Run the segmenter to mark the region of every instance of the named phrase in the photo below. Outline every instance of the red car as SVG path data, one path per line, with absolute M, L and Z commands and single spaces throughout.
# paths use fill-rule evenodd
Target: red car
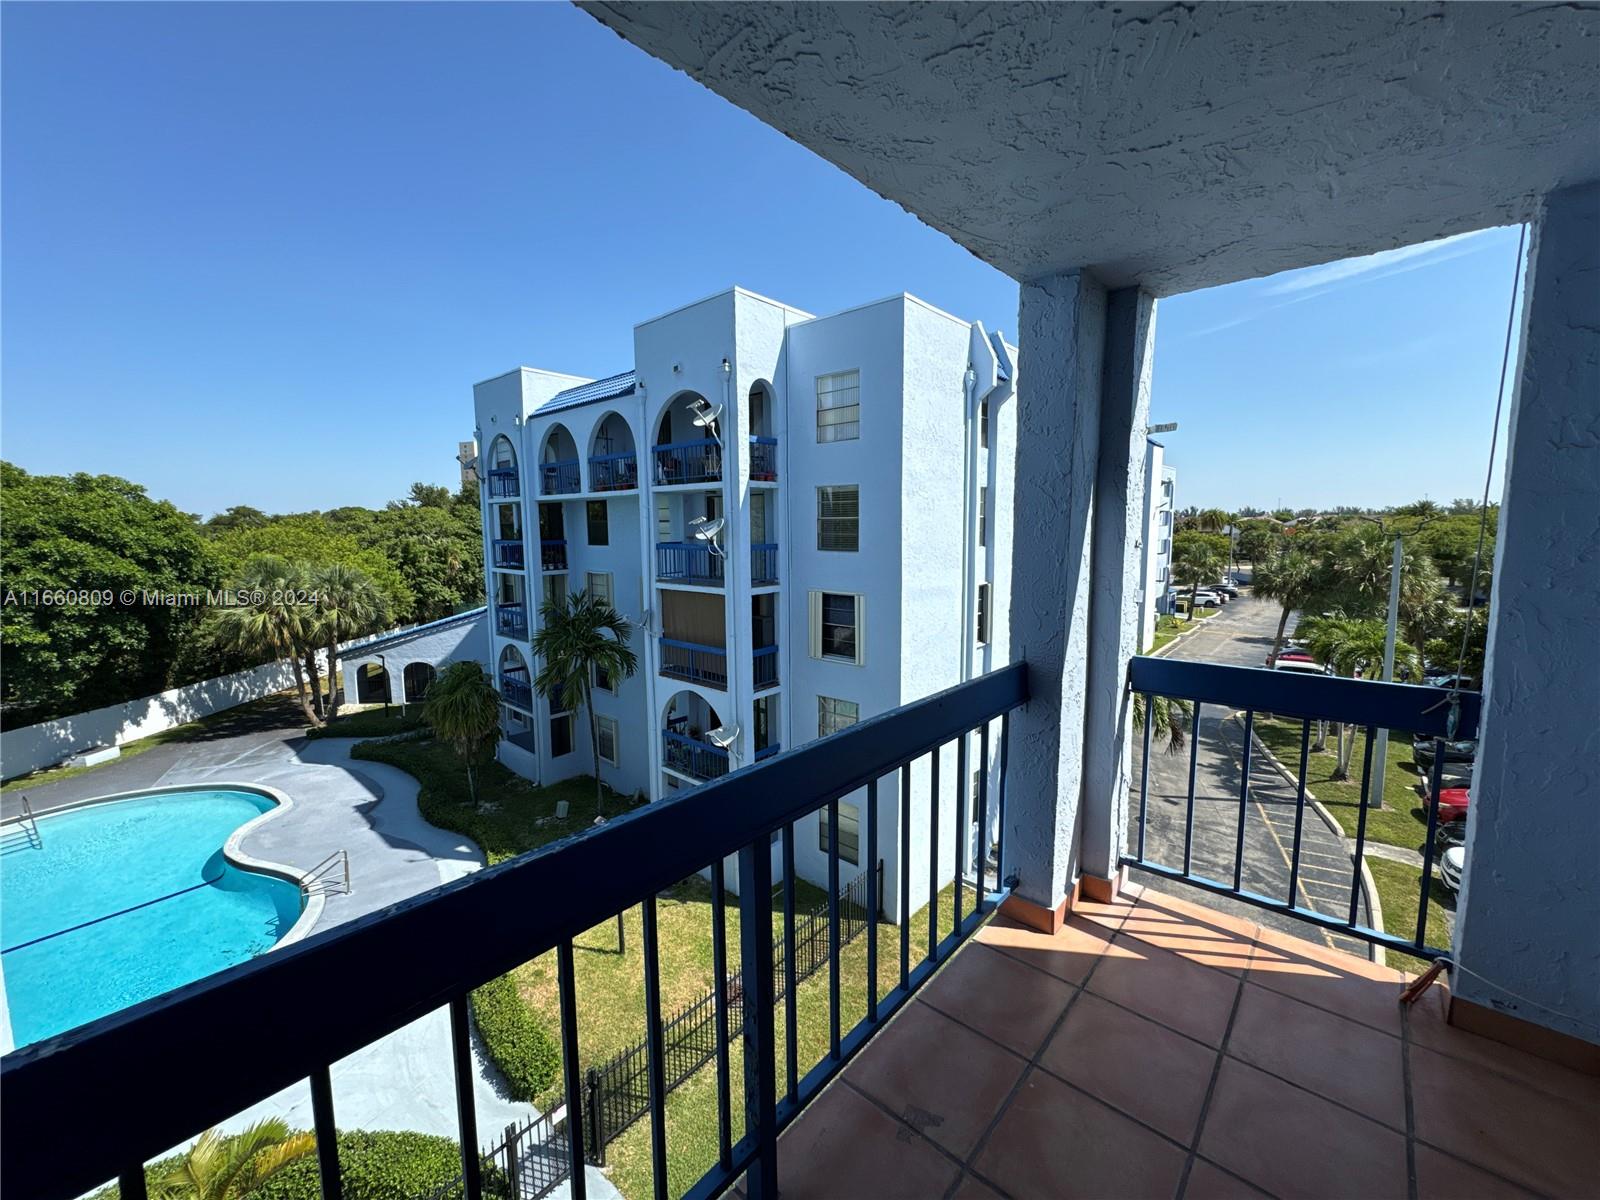
M 1291 647 L 1281 651 L 1278 656 L 1279 661 L 1314 661 L 1314 657 L 1307 650 Z
M 1439 794 L 1438 817 L 1441 822 L 1452 822 L 1466 819 L 1469 802 L 1469 789 L 1464 787 L 1442 788 Z

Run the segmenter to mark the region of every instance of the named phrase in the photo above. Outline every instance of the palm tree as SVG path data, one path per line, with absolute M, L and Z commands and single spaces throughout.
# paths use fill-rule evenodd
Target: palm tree
M 1312 654 L 1339 674 L 1349 677 L 1377 678 L 1381 673 L 1387 635 L 1387 624 L 1381 620 L 1354 618 L 1340 615 L 1308 618 L 1300 623 L 1298 632 Z M 1333 778 L 1341 780 L 1348 779 L 1355 738 L 1355 727 L 1335 729 L 1337 760 Z M 1420 675 L 1421 663 L 1416 650 L 1406 642 L 1397 639 L 1395 646 L 1395 664 L 1397 671 Z
M 330 719 L 338 714 L 338 642 L 384 627 L 390 619 L 388 599 L 364 572 L 340 562 L 323 567 L 314 573 L 312 585 L 318 597 L 316 629 L 326 647 L 328 681 L 326 713 Z
M 1222 532 L 1232 521 L 1232 516 L 1224 510 L 1216 508 L 1210 508 L 1199 511 L 1195 519 L 1196 526 L 1200 531 L 1213 533 Z
M 1183 749 L 1185 742 L 1185 719 L 1190 711 L 1187 701 L 1160 695 L 1151 695 L 1152 738 L 1166 740 L 1168 753 L 1177 754 Z M 1133 713 L 1134 730 L 1143 730 L 1146 718 L 1146 694 L 1136 692 L 1134 696 Z
M 466 767 L 470 796 L 475 809 L 478 803 L 475 767 L 489 759 L 498 740 L 500 719 L 498 694 L 480 665 L 473 660 L 451 664 L 428 688 L 423 715 L 438 737 L 452 745 Z
M 595 769 L 597 820 L 604 815 L 597 719 L 591 701 L 591 687 L 597 671 L 615 680 L 632 676 L 637 670 L 637 657 L 627 643 L 631 628 L 630 623 L 609 604 L 580 590 L 565 597 L 547 600 L 541 610 L 541 628 L 532 636 L 532 649 L 542 664 L 534 686 L 556 706 L 564 702 L 576 705 L 574 711 L 588 710 Z
M 1386 611 L 1392 573 L 1393 537 L 1380 528 L 1369 526 L 1356 530 L 1336 544 L 1329 562 L 1333 583 L 1346 610 L 1375 616 Z M 1399 622 L 1408 639 L 1417 645 L 1426 643 L 1449 618 L 1451 609 L 1442 577 L 1428 555 L 1403 542 L 1402 551 Z
M 1281 606 L 1280 617 L 1267 663 L 1268 668 L 1274 666 L 1282 647 L 1289 617 L 1295 610 L 1303 610 L 1319 591 L 1321 576 L 1315 560 L 1303 550 L 1292 549 L 1253 567 L 1252 584 L 1255 595 L 1275 601 Z
M 207 1130 L 163 1175 L 152 1181 L 149 1193 L 153 1200 L 240 1200 L 261 1186 L 277 1172 L 315 1149 L 316 1140 L 312 1132 L 291 1133 L 283 1119 L 271 1118 L 256 1123 L 236 1135 L 223 1135 L 216 1129 Z
M 1179 586 L 1190 590 L 1188 620 L 1193 621 L 1197 594 L 1200 587 L 1213 583 L 1218 579 L 1225 567 L 1222 557 L 1212 548 L 1200 542 L 1180 544 L 1176 546 L 1172 568 L 1173 578 Z
M 276 660 L 288 657 L 293 669 L 299 701 L 308 722 L 314 727 L 323 725 L 310 703 L 302 657 L 310 645 L 314 614 L 310 606 L 299 603 L 299 596 L 305 589 L 304 571 L 297 565 L 279 557 L 263 555 L 251 559 L 245 566 L 238 583 L 239 593 L 253 601 L 220 610 L 216 619 L 219 639 L 227 647 L 261 659 Z

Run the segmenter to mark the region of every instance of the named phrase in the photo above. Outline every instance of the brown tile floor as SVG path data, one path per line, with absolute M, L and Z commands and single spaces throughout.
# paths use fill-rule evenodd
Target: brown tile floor
M 782 1200 L 1004 1200 L 1059 1200 L 1157 1197 L 1214 1200 L 1267 1196 L 1406 1200 L 1600 1196 L 1600 1081 L 1450 1027 L 1443 1019 L 1445 991 L 1437 985 L 1410 1011 L 1397 1005 L 1404 975 L 1153 891 L 1134 889 L 1118 904 L 1085 906 L 1052 938 L 999 918 L 977 935 L 785 1134 L 779 1151 Z

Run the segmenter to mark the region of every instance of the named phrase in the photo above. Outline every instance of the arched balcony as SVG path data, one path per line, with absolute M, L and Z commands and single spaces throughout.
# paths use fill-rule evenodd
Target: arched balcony
M 632 432 L 624 418 L 613 411 L 607 414 L 596 427 L 589 457 L 590 490 L 596 492 L 636 490 L 638 484 L 637 454 Z
M 715 709 L 694 692 L 682 691 L 675 694 L 669 702 L 664 716 L 662 765 L 667 769 L 696 780 L 705 781 L 717 778 L 727 773 L 730 767 L 728 750 L 711 742 L 707 736 L 722 725 L 721 720 Z
M 653 468 L 656 486 L 713 482 L 720 482 L 722 475 L 722 447 L 705 427 L 696 423 L 696 410 L 707 403 L 698 393 L 686 392 L 674 397 L 663 412 L 657 426 Z
M 505 646 L 500 654 L 498 675 L 500 695 L 505 703 L 528 712 L 533 712 L 533 694 L 532 681 L 525 658 L 515 646 Z
M 580 463 L 577 446 L 571 434 L 564 425 L 555 424 L 547 431 L 540 450 L 539 481 L 540 494 L 545 496 L 575 494 L 582 490 Z
M 488 494 L 491 499 L 515 499 L 521 494 L 515 449 L 506 435 L 499 435 L 493 441 L 486 456 L 488 464 L 487 474 Z

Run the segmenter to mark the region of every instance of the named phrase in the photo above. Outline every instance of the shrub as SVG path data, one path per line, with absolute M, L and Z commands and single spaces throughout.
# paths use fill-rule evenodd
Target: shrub
M 471 1008 L 488 1056 L 506 1079 L 513 1098 L 530 1103 L 553 1084 L 561 1069 L 559 1049 L 542 1023 L 523 1001 L 511 976 L 502 976 L 474 990 L 471 996 Z

